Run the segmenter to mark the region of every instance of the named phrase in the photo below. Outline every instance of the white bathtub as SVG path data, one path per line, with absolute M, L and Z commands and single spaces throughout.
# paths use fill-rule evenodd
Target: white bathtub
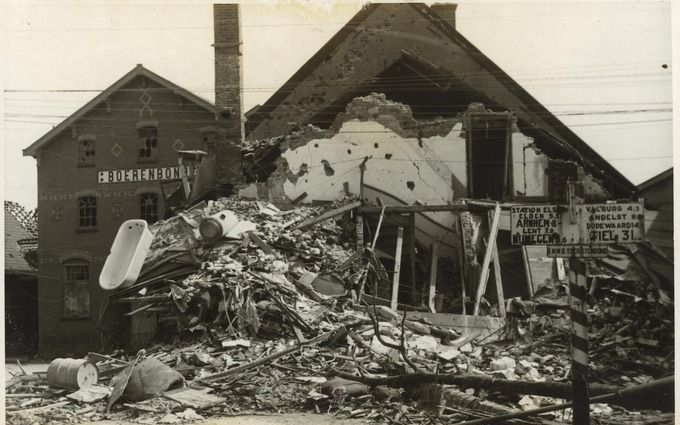
M 107 258 L 99 277 L 99 283 L 101 288 L 108 290 L 130 286 L 136 281 L 138 277 L 151 244 L 153 237 L 152 233 L 149 231 L 147 221 L 139 219 L 135 219 L 126 221 L 121 225 L 113 242 L 110 253 Z

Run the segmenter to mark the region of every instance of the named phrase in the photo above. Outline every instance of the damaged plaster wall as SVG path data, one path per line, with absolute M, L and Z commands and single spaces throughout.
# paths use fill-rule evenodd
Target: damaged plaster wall
M 536 147 L 532 138 L 526 136 L 519 132 L 513 132 L 512 137 L 512 159 L 513 181 L 513 195 L 519 196 L 542 197 L 548 195 L 548 184 L 546 172 L 549 158 L 545 155 Z
M 343 124 L 337 134 L 330 138 L 315 139 L 303 146 L 285 151 L 282 156 L 288 162 L 289 170 L 298 178 L 285 180 L 284 191 L 291 200 L 306 192 L 309 199 L 324 200 L 333 200 L 344 195 L 343 183 L 348 182 L 350 192 L 358 194 L 360 178 L 359 166 L 367 156 L 364 184 L 381 189 L 410 204 L 417 202 L 429 204 L 440 204 L 452 201 L 457 194 L 451 179 L 454 175 L 459 182 L 459 190 L 465 190 L 465 139 L 459 136 L 463 123 L 456 124 L 446 136 L 435 136 L 428 138 L 403 137 L 379 122 L 351 120 Z

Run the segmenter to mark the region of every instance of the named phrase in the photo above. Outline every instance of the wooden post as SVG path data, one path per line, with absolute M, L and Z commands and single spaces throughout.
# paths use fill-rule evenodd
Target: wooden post
M 534 292 L 533 282 L 533 278 L 530 263 L 526 246 L 521 246 L 521 251 L 525 272 L 526 277 L 527 289 L 529 297 L 533 298 Z
M 587 263 L 572 256 L 569 263 L 569 296 L 571 316 L 571 355 L 572 363 L 571 367 L 573 398 L 573 424 L 586 425 L 590 424 L 589 407 L 589 398 L 587 385 L 588 367 L 588 330 L 587 307 Z
M 485 293 L 489 275 L 489 268 L 496 243 L 496 239 L 498 231 L 500 218 L 500 204 L 496 203 L 495 209 L 488 242 L 487 247 L 482 265 L 480 276 L 478 283 L 473 314 L 476 317 L 479 313 L 479 308 L 482 297 Z
M 400 226 L 398 229 L 394 269 L 393 277 L 392 294 L 391 298 L 390 307 L 392 310 L 397 311 L 398 303 L 398 298 L 400 275 L 400 268 L 402 252 L 403 237 L 404 229 Z
M 431 254 L 431 258 L 429 286 L 428 306 L 431 312 L 434 313 L 436 312 L 434 300 L 435 299 L 437 278 L 438 259 L 439 255 L 438 253 L 439 249 L 440 241 L 436 240 L 432 245 Z
M 183 158 L 180 156 L 178 159 L 178 167 L 180 176 L 182 183 L 183 192 L 185 197 L 185 201 L 188 201 L 190 199 L 191 191 L 189 180 L 186 172 L 186 168 L 184 164 Z
M 409 216 L 409 236 L 408 240 L 409 260 L 409 281 L 412 289 L 412 304 L 414 305 L 422 300 L 417 300 L 418 293 L 416 285 L 415 269 L 416 267 L 416 246 L 415 242 L 416 236 L 415 217 L 415 213 L 412 212 Z
M 494 276 L 497 295 L 497 299 L 499 308 L 499 314 L 501 318 L 506 316 L 504 293 L 502 282 L 501 268 L 498 251 L 497 240 L 493 247 L 493 258 Z M 493 222 L 493 212 L 490 211 L 488 214 L 490 224 Z
M 498 253 L 497 244 L 494 244 L 493 249 L 493 257 L 494 277 L 496 288 L 498 305 L 499 307 L 499 314 L 501 318 L 506 316 L 504 293 L 502 282 L 500 262 Z
M 461 283 L 461 306 L 462 304 L 461 314 L 466 315 L 466 301 L 467 297 L 466 290 L 467 280 L 466 282 L 467 268 L 467 258 L 465 238 L 465 232 L 462 223 L 462 218 L 461 213 L 458 213 L 458 226 L 461 243 L 461 254 L 458 256 L 459 260 L 459 275 Z

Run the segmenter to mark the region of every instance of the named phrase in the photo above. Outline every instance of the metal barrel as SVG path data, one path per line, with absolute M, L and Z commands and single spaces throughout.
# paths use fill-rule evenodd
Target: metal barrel
M 58 358 L 52 361 L 49 366 L 47 372 L 47 380 L 49 384 L 56 386 L 74 389 L 82 388 L 97 384 L 98 378 L 98 371 L 95 365 L 86 359 Z

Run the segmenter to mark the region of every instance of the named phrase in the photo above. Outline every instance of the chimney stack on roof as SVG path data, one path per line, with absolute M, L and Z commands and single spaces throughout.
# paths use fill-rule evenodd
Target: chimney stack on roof
M 457 4 L 453 3 L 435 3 L 429 7 L 438 15 L 442 18 L 442 20 L 455 29 L 456 27 L 456 14 Z

